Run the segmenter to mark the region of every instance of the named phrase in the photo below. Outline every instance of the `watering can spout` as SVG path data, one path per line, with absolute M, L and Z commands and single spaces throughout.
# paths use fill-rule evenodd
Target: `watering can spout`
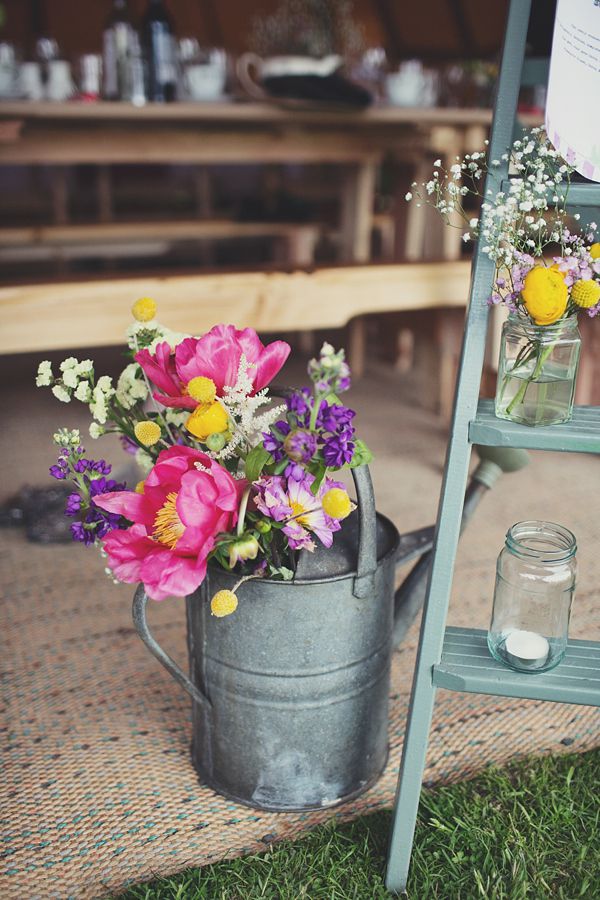
M 473 475 L 473 479 L 487 488 L 491 489 L 500 476 L 504 473 L 516 472 L 528 465 L 529 461 L 529 454 L 525 450 L 513 448 L 484 446 L 475 445 L 480 461 Z

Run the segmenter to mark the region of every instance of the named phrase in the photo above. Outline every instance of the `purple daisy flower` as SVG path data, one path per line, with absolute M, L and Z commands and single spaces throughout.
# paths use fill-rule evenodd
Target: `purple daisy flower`
M 255 502 L 258 509 L 265 515 L 279 522 L 284 522 L 283 532 L 286 536 L 291 549 L 300 549 L 315 550 L 315 544 L 311 535 L 316 535 L 325 547 L 331 547 L 333 540 L 333 533 L 341 528 L 340 522 L 326 515 L 322 507 L 322 497 L 331 487 L 340 485 L 327 478 L 314 496 L 311 489 L 314 479 L 312 475 L 306 473 L 301 480 L 279 476 L 271 476 L 261 479 L 256 486 Z

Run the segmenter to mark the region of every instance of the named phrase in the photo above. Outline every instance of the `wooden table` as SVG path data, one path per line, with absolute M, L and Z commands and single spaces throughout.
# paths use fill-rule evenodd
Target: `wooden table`
M 340 220 L 343 260 L 358 262 L 368 261 L 377 165 L 387 154 L 414 163 L 423 159 L 424 147 L 443 155 L 446 147 L 451 156 L 468 148 L 480 147 L 491 116 L 487 109 L 422 109 L 375 107 L 362 111 L 339 111 L 279 106 L 271 103 L 151 104 L 137 108 L 125 103 L 63 103 L 5 102 L 0 104 L 0 165 L 48 165 L 56 167 L 55 209 L 57 225 L 68 222 L 64 181 L 59 177 L 65 166 L 76 164 L 96 164 L 101 174 L 109 164 L 173 163 L 202 165 L 286 163 L 317 164 L 328 163 L 344 167 L 345 175 Z M 408 255 L 412 258 L 419 256 L 417 246 L 424 227 L 419 223 L 409 230 Z M 100 207 L 106 207 L 106 184 L 99 178 Z

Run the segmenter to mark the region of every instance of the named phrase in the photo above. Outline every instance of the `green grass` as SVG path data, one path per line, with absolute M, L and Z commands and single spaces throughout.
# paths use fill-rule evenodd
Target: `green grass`
M 491 768 L 472 781 L 422 792 L 408 891 L 411 900 L 469 900 L 474 897 L 489 900 L 596 900 L 600 895 L 600 750 L 585 754 L 527 760 L 504 769 Z M 274 844 L 268 852 L 187 871 L 179 875 L 131 888 L 119 897 L 123 900 L 320 900 L 379 900 L 388 896 L 383 883 L 390 812 L 381 812 L 347 824 L 336 824 L 335 819 L 297 840 Z

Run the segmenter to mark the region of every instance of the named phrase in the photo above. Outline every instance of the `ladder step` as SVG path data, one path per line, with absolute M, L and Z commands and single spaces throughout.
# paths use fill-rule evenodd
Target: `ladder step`
M 596 207 L 600 206 L 600 185 L 592 182 L 571 182 L 570 184 L 566 182 L 560 182 L 556 184 L 555 188 L 547 193 L 549 202 L 553 196 L 566 197 L 566 204 L 568 208 L 577 207 Z M 501 190 L 508 194 L 510 190 L 512 178 L 502 179 L 501 186 Z
M 569 640 L 565 659 L 554 669 L 544 673 L 519 673 L 501 664 L 492 657 L 487 646 L 487 632 L 480 630 L 448 627 L 445 633 L 441 663 L 433 667 L 433 683 L 438 687 L 450 690 L 522 698 L 600 706 L 600 642 Z
M 476 418 L 469 423 L 469 439 L 471 443 L 489 446 L 561 451 L 600 453 L 600 407 L 586 406 L 575 407 L 572 421 L 558 425 L 531 427 L 497 418 L 494 413 L 494 400 L 483 399 L 479 401 Z

